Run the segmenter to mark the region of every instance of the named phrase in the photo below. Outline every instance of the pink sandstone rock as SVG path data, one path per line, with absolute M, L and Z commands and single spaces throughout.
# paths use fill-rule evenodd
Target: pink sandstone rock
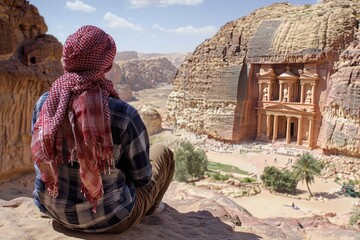
M 0 46 L 0 153 L 0 178 L 5 180 L 8 176 L 27 171 L 33 171 L 33 166 L 30 149 L 31 133 L 30 131 L 32 112 L 35 102 L 43 92 L 47 91 L 54 80 L 62 74 L 62 65 L 60 60 L 62 52 L 62 45 L 57 39 L 50 35 L 46 35 L 47 27 L 43 18 L 39 14 L 36 8 L 24 0 L 2 0 L 0 3 L 0 27 L 1 31 Z
M 317 78 L 313 101 L 305 102 L 313 105 L 311 109 L 297 109 L 300 105 L 296 103 L 290 106 L 288 115 L 281 116 L 279 127 L 286 125 L 286 117 L 290 117 L 291 123 L 296 125 L 289 130 L 294 138 L 299 133 L 304 135 L 303 140 L 311 141 L 310 148 L 320 147 L 329 152 L 359 156 L 359 117 L 354 113 L 349 121 L 349 114 L 344 112 L 345 108 L 353 109 L 357 107 L 347 107 L 349 102 L 357 103 L 357 83 L 358 69 L 336 69 L 344 55 L 349 55 L 347 62 L 355 64 L 355 53 L 348 50 L 341 57 L 340 54 L 356 41 L 359 36 L 358 29 L 360 6 L 359 1 L 343 0 L 329 0 L 312 5 L 294 6 L 288 3 L 278 3 L 257 10 L 248 15 L 225 24 L 211 39 L 207 39 L 196 48 L 192 55 L 185 59 L 175 77 L 173 91 L 170 95 L 167 105 L 169 121 L 173 122 L 177 128 L 181 128 L 227 142 L 235 142 L 252 141 L 256 139 L 259 128 L 265 126 L 260 132 L 267 132 L 266 140 L 271 141 L 273 133 L 273 114 L 269 118 L 270 127 L 266 127 L 266 119 L 258 121 L 258 109 L 263 107 L 259 100 L 258 79 L 257 74 L 266 68 L 272 68 L 276 77 L 275 84 L 279 84 L 279 77 L 289 66 L 292 74 L 298 77 L 307 71 Z M 334 108 L 342 108 L 347 120 L 329 121 L 323 118 L 328 118 L 329 104 L 335 103 Z M 297 131 L 299 115 L 307 119 L 303 124 L 304 131 Z M 302 139 L 293 141 L 290 137 L 287 141 L 294 145 L 302 145 Z M 272 101 L 273 106 L 279 110 L 282 105 Z M 298 115 L 294 118 L 291 108 L 295 108 Z M 313 112 L 311 125 L 308 110 Z M 341 76 L 342 82 L 336 82 Z M 312 128 L 311 134 L 306 130 Z M 348 138 L 344 136 L 351 132 Z M 300 90 L 300 83 L 296 90 Z

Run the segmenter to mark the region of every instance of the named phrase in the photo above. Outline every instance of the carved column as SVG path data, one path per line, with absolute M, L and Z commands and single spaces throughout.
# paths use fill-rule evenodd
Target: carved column
M 304 103 L 304 98 L 305 84 L 302 83 L 301 86 L 301 90 L 300 103 Z
M 276 115 L 274 115 L 274 119 L 273 134 L 273 142 L 277 140 L 278 128 L 278 116 Z
M 309 119 L 309 140 L 308 138 L 309 147 L 311 148 L 313 144 L 313 119 L 311 116 Z
M 280 83 L 279 99 L 280 103 L 282 101 L 283 95 L 283 83 Z
M 291 121 L 291 117 L 287 117 L 287 122 L 286 137 L 286 143 L 290 143 L 290 136 L 291 138 L 290 133 L 291 135 L 290 131 Z
M 261 87 L 262 89 L 262 84 L 261 83 L 257 84 L 259 85 L 259 99 L 257 100 L 262 101 L 262 91 Z
M 311 104 L 315 104 L 315 84 L 312 84 L 312 97 Z
M 288 93 L 287 102 L 292 102 L 293 98 L 293 83 L 290 83 L 288 89 Z
M 268 101 L 272 101 L 272 97 L 273 93 L 272 94 L 273 88 L 272 89 L 272 85 L 271 81 L 268 85 Z
M 300 116 L 298 119 L 298 130 L 297 139 L 297 143 L 298 145 L 302 145 L 302 138 L 303 134 L 302 127 L 303 118 Z
M 257 128 L 257 139 L 261 138 L 260 137 L 261 131 L 261 126 L 262 128 L 261 123 L 262 123 L 261 118 L 261 113 L 256 114 L 258 115 Z
M 266 137 L 268 141 L 270 138 L 270 130 L 271 126 L 270 128 L 271 122 L 271 115 L 267 114 L 267 124 L 266 128 L 267 126 L 266 133 Z

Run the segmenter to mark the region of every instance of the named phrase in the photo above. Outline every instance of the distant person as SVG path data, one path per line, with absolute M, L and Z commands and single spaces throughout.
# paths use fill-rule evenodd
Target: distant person
M 135 109 L 120 99 L 111 81 L 105 78 L 105 73 L 111 69 L 116 52 L 116 46 L 113 38 L 97 27 L 91 26 L 83 26 L 67 38 L 63 50 L 64 74 L 54 82 L 49 92 L 43 94 L 37 102 L 34 108 L 32 123 L 32 141 L 31 145 L 36 174 L 34 196 L 34 201 L 40 210 L 67 228 L 85 232 L 103 232 L 120 233 L 141 221 L 145 216 L 153 213 L 159 205 L 172 179 L 174 171 L 173 151 L 164 146 L 153 146 L 149 155 L 149 139 L 145 125 Z

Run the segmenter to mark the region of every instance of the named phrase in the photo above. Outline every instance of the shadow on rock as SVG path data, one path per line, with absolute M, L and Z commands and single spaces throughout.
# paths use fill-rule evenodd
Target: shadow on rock
M 204 210 L 195 212 L 181 213 L 177 211 L 177 210 L 166 204 L 164 211 L 145 217 L 141 223 L 132 227 L 122 234 L 89 234 L 72 231 L 63 227 L 57 222 L 53 220 L 53 226 L 54 230 L 67 236 L 85 239 L 94 240 L 101 238 L 112 239 L 135 239 L 139 240 L 144 239 L 182 239 L 186 240 L 193 239 L 200 239 L 209 240 L 214 239 L 242 240 L 240 239 L 249 240 L 263 239 L 261 237 L 253 233 L 245 232 L 235 232 L 231 226 L 222 222 L 219 217 L 215 217 L 208 211 Z
M 318 197 L 322 197 L 328 199 L 335 199 L 339 198 L 339 195 L 335 193 L 321 192 L 317 192 L 313 194 L 315 195 L 313 196 Z

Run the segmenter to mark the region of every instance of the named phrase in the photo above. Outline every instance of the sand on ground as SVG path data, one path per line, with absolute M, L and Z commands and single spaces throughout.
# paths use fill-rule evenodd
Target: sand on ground
M 332 222 L 340 225 L 348 223 L 349 215 L 351 214 L 354 202 L 359 201 L 356 199 L 333 194 L 340 190 L 341 186 L 337 183 L 329 179 L 315 178 L 315 182 L 310 185 L 310 189 L 314 195 L 322 196 L 319 201 L 317 198 L 306 200 L 309 196 L 306 185 L 307 184 L 299 182 L 298 187 L 301 193 L 294 196 L 278 195 L 263 189 L 260 194 L 249 197 L 237 197 L 239 198 L 229 197 L 234 201 L 246 209 L 254 216 L 259 218 L 280 217 L 299 217 L 315 215 L 323 215 L 327 213 L 334 213 L 337 215 L 328 219 Z M 287 167 L 289 158 L 297 159 L 291 156 L 276 154 L 269 154 L 249 152 L 245 154 L 235 153 L 221 153 L 208 150 L 207 155 L 210 161 L 232 165 L 237 167 L 250 173 L 255 173 L 258 179 L 266 166 L 275 166 L 279 168 Z M 298 209 L 291 207 L 293 202 Z M 276 157 L 276 163 L 274 160 Z
M 29 175 L 21 176 L 8 183 L 0 184 L 0 239 L 102 239 L 104 235 L 77 233 L 62 228 L 55 222 L 41 214 L 31 199 L 34 182 L 34 172 Z M 300 217 L 318 214 L 323 215 L 330 212 L 335 213 L 336 217 L 328 217 L 331 222 L 341 225 L 347 225 L 353 202 L 358 200 L 332 194 L 340 189 L 339 185 L 330 179 L 326 180 L 317 177 L 314 183 L 310 186 L 314 194 L 323 196 L 322 200 L 305 200 L 307 193 L 305 184 L 298 184 L 300 194 L 293 196 L 277 195 L 266 190 L 262 190 L 260 194 L 249 197 L 229 197 L 239 205 L 243 207 L 254 216 L 260 218 L 285 217 Z M 145 219 L 139 226 L 135 226 L 125 233 L 121 235 L 121 239 L 235 239 L 264 239 L 259 235 L 248 232 L 243 229 L 234 231 L 208 211 L 196 211 L 198 204 L 194 203 L 190 204 L 185 198 L 178 209 L 168 204 L 163 214 Z M 248 151 L 243 154 L 237 151 L 227 153 L 208 150 L 207 155 L 210 161 L 218 162 L 235 166 L 250 173 L 252 177 L 259 177 L 266 166 L 274 165 L 280 168 L 286 167 L 291 156 L 276 154 L 270 154 L 265 151 L 261 152 Z M 168 85 L 156 90 L 148 90 L 135 95 L 140 101 L 130 102 L 135 106 L 150 102 L 163 114 L 167 96 L 171 89 Z M 167 130 L 154 137 L 158 142 L 175 146 L 183 135 Z M 178 194 L 176 186 L 183 186 L 174 181 L 164 199 L 174 201 L 171 192 Z M 106 235 L 106 239 L 120 239 L 118 235 Z M 181 212 L 181 206 L 186 207 L 187 211 Z M 297 206 L 297 210 L 291 207 L 292 202 Z M 339 239 L 337 236 L 325 239 Z M 192 137 L 195 135 L 185 135 L 185 137 Z M 268 225 L 260 225 L 260 229 Z M 182 187 L 187 190 L 187 185 Z M 181 194 L 177 197 L 182 198 Z
M 315 182 L 310 185 L 313 194 L 323 198 L 314 198 L 311 200 L 305 200 L 309 195 L 305 183 L 299 183 L 298 186 L 300 193 L 295 196 L 278 195 L 265 190 L 257 195 L 249 197 L 230 198 L 241 206 L 245 208 L 254 216 L 260 218 L 277 217 L 281 216 L 286 217 L 299 217 L 317 214 L 335 213 L 336 217 L 329 217 L 330 221 L 340 225 L 348 223 L 349 217 L 352 211 L 353 204 L 360 200 L 333 194 L 340 190 L 341 186 L 332 179 L 315 178 Z M 275 166 L 281 169 L 287 167 L 291 167 L 291 164 L 295 162 L 296 157 L 290 154 L 277 154 L 269 151 L 272 147 L 269 143 L 262 151 L 245 151 L 241 154 L 239 151 L 227 152 L 220 152 L 206 149 L 209 160 L 238 167 L 239 168 L 248 172 L 260 180 L 260 176 L 266 166 Z M 136 100 L 129 103 L 135 107 L 138 107 L 143 104 L 151 104 L 163 115 L 166 111 L 165 107 L 168 94 L 172 91 L 172 86 L 168 84 L 161 84 L 158 88 L 152 89 L 148 89 L 135 93 Z M 169 131 L 164 131 L 156 137 L 157 141 L 172 145 L 182 137 L 191 141 L 197 138 L 195 134 L 185 132 L 180 130 L 175 132 Z M 297 211 L 290 206 L 293 202 L 298 208 Z M 318 154 L 319 150 L 314 150 L 314 153 Z

